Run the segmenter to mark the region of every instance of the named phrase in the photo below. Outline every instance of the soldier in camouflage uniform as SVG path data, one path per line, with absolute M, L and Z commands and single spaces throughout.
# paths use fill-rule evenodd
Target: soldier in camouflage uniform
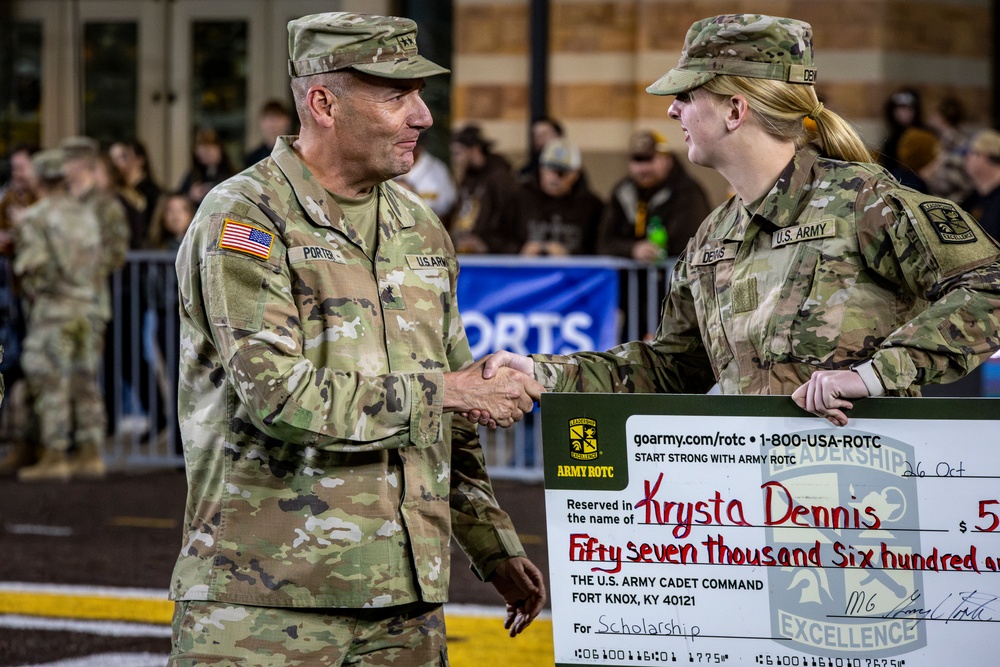
M 105 332 L 112 317 L 110 279 L 111 274 L 123 266 L 129 245 L 130 230 L 124 205 L 111 194 L 103 191 L 98 187 L 95 172 L 99 148 L 98 142 L 88 137 L 69 137 L 59 143 L 66 155 L 66 175 L 71 193 L 95 215 L 99 223 L 100 251 L 93 256 L 96 260 L 95 282 L 97 289 L 99 307 L 92 321 L 94 332 L 95 354 L 102 360 L 105 349 Z M 104 436 L 93 446 L 88 446 L 78 451 L 73 460 L 74 474 L 81 477 L 99 478 L 105 475 L 105 466 L 102 453 Z M 94 419 L 106 425 L 107 411 L 102 403 L 100 416 L 94 414 Z M 110 378 L 106 378 L 106 386 L 110 387 Z
M 705 392 L 717 381 L 724 394 L 789 394 L 802 407 L 843 426 L 853 398 L 882 395 L 918 395 L 919 385 L 952 381 L 968 373 L 1000 346 L 997 309 L 1000 304 L 999 248 L 966 213 L 949 202 L 904 188 L 876 164 L 855 132 L 816 99 L 811 27 L 804 22 L 758 15 L 738 15 L 699 20 L 689 30 L 679 65 L 646 89 L 656 95 L 677 95 L 668 114 L 681 123 L 692 162 L 717 169 L 738 193 L 709 216 L 677 262 L 658 333 L 653 341 L 626 343 L 607 352 L 527 358 L 501 352 L 487 363 L 485 375 L 506 364 L 534 374 L 550 391 Z M 814 119 L 819 134 L 807 136 L 803 120 Z
M 95 256 L 101 252 L 99 227 L 96 216 L 67 192 L 63 177 L 64 152 L 57 149 L 36 154 L 33 159 L 43 197 L 25 211 L 18 229 L 14 270 L 19 279 L 28 310 L 28 325 L 22 356 L 22 364 L 34 403 L 44 452 L 38 463 L 18 470 L 20 481 L 67 480 L 73 472 L 68 452 L 74 441 L 80 449 L 98 446 L 104 435 L 103 406 L 97 376 L 98 361 L 92 323 L 97 307 Z
M 280 137 L 270 157 L 216 187 L 205 199 L 177 254 L 181 326 L 179 414 L 189 486 L 183 542 L 170 589 L 177 604 L 171 665 L 287 664 L 446 665 L 443 606 L 449 586 L 449 541 L 453 533 L 480 578 L 493 583 L 506 601 L 511 636 L 523 630 L 541 609 L 545 593 L 541 573 L 526 557 L 511 522 L 494 498 L 474 424 L 455 414 L 483 407 L 503 426 L 524 415 L 542 388 L 530 378 L 512 370 L 495 384 L 483 381 L 481 365 L 474 366 L 456 303 L 457 264 L 447 231 L 420 198 L 389 180 L 410 168 L 417 136 L 433 122 L 420 96 L 424 77 L 447 71 L 417 55 L 414 23 L 407 19 L 336 13 L 303 17 L 289 23 L 292 87 L 302 126 L 300 137 Z

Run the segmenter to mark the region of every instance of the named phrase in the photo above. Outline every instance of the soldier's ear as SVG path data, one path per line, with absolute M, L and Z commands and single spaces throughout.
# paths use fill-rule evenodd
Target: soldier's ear
M 727 128 L 731 131 L 738 129 L 749 117 L 749 106 L 746 98 L 742 95 L 737 94 L 730 97 L 726 102 L 727 108 L 727 113 L 725 119 Z
M 315 85 L 310 87 L 306 94 L 306 99 L 308 108 L 313 119 L 320 127 L 327 128 L 332 127 L 338 103 L 336 96 L 330 89 L 321 85 Z

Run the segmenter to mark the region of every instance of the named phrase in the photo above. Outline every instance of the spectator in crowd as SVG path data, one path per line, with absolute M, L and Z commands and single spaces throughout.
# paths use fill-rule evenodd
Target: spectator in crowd
M 905 130 L 900 138 L 897 148 L 897 155 L 900 168 L 896 175 L 898 180 L 904 185 L 922 193 L 928 193 L 928 186 L 922 175 L 937 158 L 939 147 L 938 141 L 935 135 L 927 129 L 914 127 L 910 127 Z
M 965 200 L 971 193 L 973 186 L 964 168 L 965 152 L 972 133 L 966 122 L 966 116 L 964 106 L 957 98 L 948 96 L 941 101 L 934 112 L 929 115 L 928 126 L 937 136 L 939 146 L 938 157 L 920 173 L 927 186 L 930 194 L 947 198 L 957 203 Z
M 153 329 L 152 338 L 156 341 L 155 362 L 157 382 L 162 398 L 162 404 L 155 410 L 157 417 L 154 431 L 174 440 L 177 453 L 182 454 L 177 417 L 177 382 L 179 371 L 179 333 L 176 322 L 178 308 L 176 272 L 172 263 L 166 267 L 159 265 L 152 267 L 146 286 L 146 301 L 154 315 L 151 325 Z M 170 252 L 175 258 L 182 241 L 193 220 L 196 208 L 193 201 L 183 191 L 163 195 L 150 231 L 152 249 Z
M 802 408 L 842 427 L 855 399 L 877 395 L 918 396 L 922 385 L 952 382 L 971 372 L 1000 346 L 1000 247 L 966 213 L 947 200 L 912 192 L 871 162 L 867 147 L 848 123 L 817 100 L 812 83 L 816 79 L 811 25 L 797 20 L 752 14 L 719 16 L 698 21 L 688 31 L 679 64 L 646 89 L 653 94 L 675 96 L 668 114 L 682 126 L 691 162 L 716 169 L 732 186 L 736 194 L 706 219 L 675 266 L 657 335 L 651 342 L 628 342 L 607 352 L 522 356 L 500 351 L 487 361 L 485 375 L 505 364 L 535 376 L 550 391 L 705 393 L 717 382 L 722 394 L 788 395 Z M 816 120 L 817 138 L 809 142 L 803 120 Z
M 526 228 L 526 242 L 521 249 L 521 254 L 558 256 L 594 254 L 597 231 L 603 208 L 603 202 L 589 188 L 583 171 L 579 149 L 563 139 L 556 139 L 547 143 L 540 156 L 538 181 L 522 184 L 521 197 L 522 221 Z
M 154 223 L 150 231 L 150 248 L 157 250 L 165 250 L 176 253 L 185 234 L 193 219 L 196 208 L 195 204 L 185 192 L 178 191 L 164 195 L 160 206 L 154 216 Z
M 98 345 L 94 325 L 97 321 L 100 262 L 93 260 L 102 254 L 99 223 L 93 209 L 69 192 L 65 179 L 65 152 L 59 149 L 37 153 L 33 159 L 38 177 L 40 200 L 27 209 L 19 226 L 14 267 L 29 306 L 29 320 L 22 361 L 24 372 L 34 398 L 34 409 L 44 450 L 38 463 L 18 469 L 18 480 L 25 481 L 68 480 L 72 475 L 96 472 L 91 458 L 99 457 L 105 435 L 104 414 L 98 381 Z M 86 459 L 81 467 L 72 464 L 69 451 L 74 442 L 78 448 L 77 457 Z
M 244 161 L 245 166 L 249 167 L 270 156 L 272 150 L 278 137 L 290 134 L 292 127 L 292 114 L 282 101 L 273 98 L 264 103 L 259 111 L 258 120 L 260 133 L 262 140 L 260 144 L 246 155 Z
M 661 261 L 667 256 L 678 256 L 683 252 L 687 243 L 709 212 L 707 197 L 699 184 L 687 174 L 680 162 L 670 152 L 665 138 L 656 131 L 642 130 L 630 137 L 628 173 L 614 188 L 604 213 L 598 236 L 597 252 L 649 262 Z
M 518 179 L 521 184 L 537 183 L 539 162 L 541 151 L 552 140 L 564 137 L 564 128 L 560 122 L 548 116 L 543 116 L 533 120 L 531 124 L 529 157 L 527 161 L 518 171 Z
M 428 133 L 422 133 L 414 150 L 414 164 L 409 172 L 393 180 L 418 194 L 438 217 L 447 225 L 456 200 L 456 187 L 448 165 L 428 151 L 426 147 Z
M 971 213 L 979 222 L 983 229 L 995 239 L 1000 239 L 1000 132 L 989 128 L 976 133 L 968 146 L 965 158 L 965 168 L 974 187 L 972 194 L 962 203 L 962 207 Z
M 9 157 L 11 178 L 0 194 L 0 255 L 11 256 L 13 252 L 13 244 L 14 232 L 19 214 L 37 200 L 31 156 L 38 151 L 36 147 L 25 145 L 17 145 L 10 152 Z
M 486 139 L 479 126 L 469 125 L 452 134 L 451 151 L 453 166 L 460 177 L 457 203 L 451 222 L 451 234 L 458 253 L 518 253 L 523 243 L 523 226 L 519 224 L 518 185 L 512 174 L 510 162 L 491 151 L 492 141 Z
M 0 374 L 5 378 L 8 389 L 13 389 L 23 376 L 20 360 L 25 334 L 25 315 L 13 271 L 13 263 L 17 225 L 23 212 L 37 200 L 37 184 L 31 158 L 38 150 L 32 146 L 18 145 L 11 150 L 9 155 L 11 180 L 7 183 L 0 194 L 0 343 L 7 352 L 0 364 Z M 35 420 L 18 420 L 25 428 L 13 428 L 13 444 L 0 460 L 0 475 L 12 475 L 19 469 L 36 461 L 36 449 L 33 444 L 37 437 Z M 20 406 L 9 398 L 17 397 L 26 398 L 25 393 L 13 391 L 5 404 L 0 410 L 16 412 Z
M 196 204 L 200 204 L 209 190 L 222 181 L 237 173 L 232 163 L 219 136 L 215 130 L 208 128 L 202 128 L 197 131 L 195 136 L 191 167 L 182 180 L 179 190 L 186 192 Z
M 99 153 L 94 163 L 95 183 L 99 190 L 117 199 L 125 211 L 129 229 L 129 243 L 130 249 L 138 249 L 145 248 L 148 243 L 148 228 L 144 211 L 146 204 L 145 198 L 135 188 L 128 184 L 124 176 L 107 153 Z
M 110 278 L 112 273 L 122 268 L 129 245 L 129 226 L 125 209 L 115 196 L 98 188 L 96 169 L 98 143 L 90 137 L 68 137 L 59 144 L 65 155 L 64 168 L 66 183 L 71 195 L 83 203 L 95 216 L 98 222 L 100 246 L 98 252 L 91 255 L 91 261 L 97 267 L 94 275 L 97 282 L 97 308 L 91 324 L 96 348 L 95 353 L 96 359 L 112 360 L 115 354 L 130 355 L 130 351 L 109 349 L 110 343 L 105 340 L 105 333 L 112 318 Z M 74 460 L 74 474 L 82 476 L 101 477 L 106 473 L 102 454 L 103 436 L 98 444 L 89 443 Z M 106 380 L 115 376 L 106 374 L 105 391 L 109 398 L 115 394 L 113 384 Z M 133 315 L 130 311 L 122 311 L 123 322 L 128 322 Z M 100 421 L 103 429 L 108 420 L 103 417 Z
M 125 178 L 126 184 L 138 192 L 142 199 L 136 205 L 142 216 L 142 225 L 134 228 L 130 243 L 131 249 L 142 249 L 148 240 L 148 231 L 162 191 L 161 188 L 153 177 L 146 148 L 142 142 L 133 139 L 128 141 L 116 141 L 107 149 L 112 161 Z
M 468 555 L 478 576 L 494 585 L 507 603 L 507 624 L 513 637 L 531 622 L 545 603 L 541 573 L 525 556 L 513 526 L 494 498 L 474 425 L 457 414 L 488 405 L 499 412 L 498 424 L 509 424 L 530 408 L 537 384 L 522 375 L 509 372 L 490 385 L 473 362 L 456 304 L 455 261 L 447 231 L 422 200 L 390 180 L 413 167 L 412 148 L 433 120 L 420 95 L 425 77 L 447 72 L 418 54 L 413 20 L 330 12 L 289 22 L 289 69 L 302 132 L 280 140 L 262 168 L 246 170 L 213 190 L 201 205 L 178 253 L 182 354 L 179 405 L 189 483 L 182 549 L 172 579 L 171 597 L 177 600 L 170 665 L 260 663 L 280 654 L 309 665 L 448 664 L 443 609 L 450 577 L 449 543 L 453 535 Z
M 888 129 L 887 136 L 880 150 L 879 161 L 899 182 L 920 191 L 926 191 L 926 184 L 911 167 L 923 160 L 921 156 L 930 153 L 932 158 L 937 155 L 936 138 L 925 128 L 920 94 L 915 89 L 906 87 L 892 94 L 887 100 L 884 108 L 885 120 Z M 933 148 L 926 147 L 929 142 L 934 144 Z M 904 137 L 908 137 L 908 142 L 904 141 Z

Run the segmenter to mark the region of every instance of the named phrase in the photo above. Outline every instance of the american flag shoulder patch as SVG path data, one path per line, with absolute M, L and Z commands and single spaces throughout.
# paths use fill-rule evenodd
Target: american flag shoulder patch
M 223 225 L 218 247 L 245 253 L 264 259 L 268 259 L 272 248 L 274 235 L 262 229 L 240 222 L 226 218 Z

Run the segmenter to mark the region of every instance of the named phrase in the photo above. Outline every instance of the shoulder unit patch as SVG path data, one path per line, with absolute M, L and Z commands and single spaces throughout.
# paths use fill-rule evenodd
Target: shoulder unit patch
M 954 244 L 973 243 L 977 240 L 976 234 L 953 204 L 939 201 L 927 201 L 919 204 L 919 208 L 927 218 L 942 243 Z
M 218 247 L 248 254 L 264 259 L 268 259 L 272 248 L 274 236 L 273 234 L 257 227 L 227 218 L 224 221 L 219 241 Z

